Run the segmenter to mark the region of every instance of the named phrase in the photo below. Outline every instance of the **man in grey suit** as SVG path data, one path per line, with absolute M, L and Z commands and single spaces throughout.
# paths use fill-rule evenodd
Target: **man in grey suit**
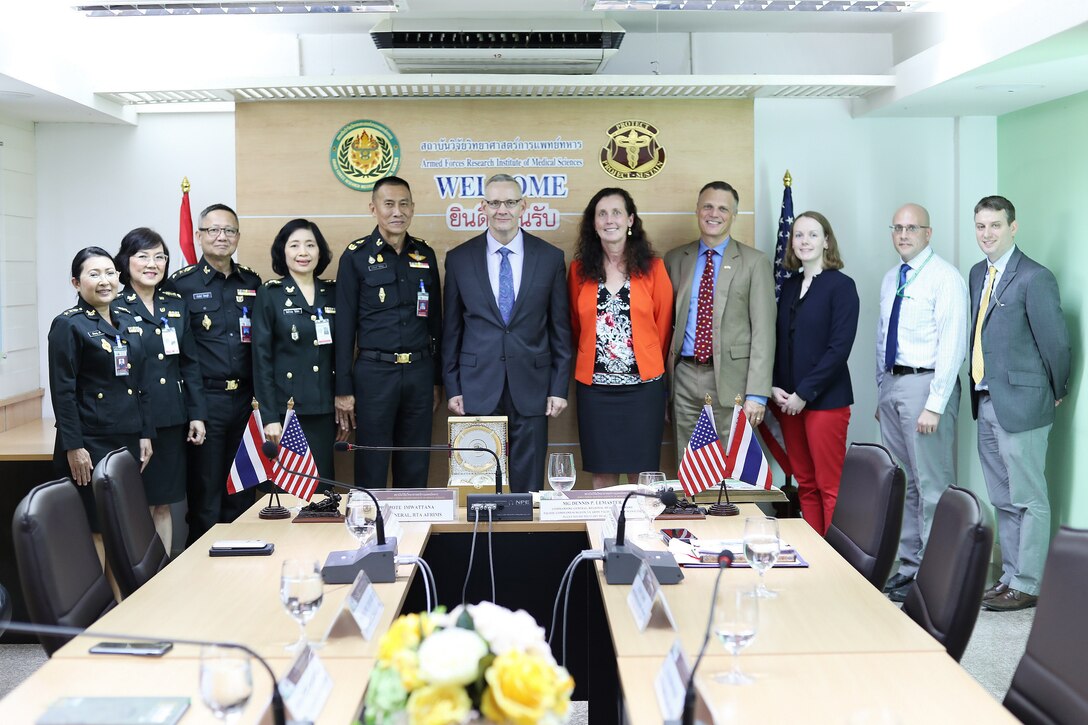
M 457 415 L 506 415 L 509 421 L 510 487 L 513 492 L 541 491 L 547 440 L 547 418 L 557 416 L 565 409 L 571 362 L 571 336 L 564 256 L 560 249 L 520 229 L 520 219 L 526 205 L 519 182 L 507 174 L 495 174 L 485 183 L 484 208 L 489 230 L 449 251 L 445 261 L 443 348 L 443 375 L 450 411 Z
M 984 595 L 983 606 L 992 611 L 1010 611 L 1035 606 L 1050 539 L 1050 510 L 1044 470 L 1049 435 L 1056 409 L 1066 394 L 1070 367 L 1070 348 L 1056 280 L 1049 270 L 1023 254 L 1015 245 L 1017 226 L 1013 204 L 1002 196 L 987 196 L 974 207 L 976 239 L 987 259 L 972 267 L 969 277 L 973 325 L 971 339 L 972 414 L 978 420 L 978 449 L 990 500 L 995 508 L 1002 555 L 1002 576 Z

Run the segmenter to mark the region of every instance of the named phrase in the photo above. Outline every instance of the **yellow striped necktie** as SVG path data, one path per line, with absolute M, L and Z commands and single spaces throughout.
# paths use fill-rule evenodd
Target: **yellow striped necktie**
M 987 283 L 981 299 L 975 326 L 971 365 L 971 377 L 975 384 L 981 383 L 984 373 L 984 363 L 981 339 L 982 327 L 989 305 L 997 268 L 989 264 Z

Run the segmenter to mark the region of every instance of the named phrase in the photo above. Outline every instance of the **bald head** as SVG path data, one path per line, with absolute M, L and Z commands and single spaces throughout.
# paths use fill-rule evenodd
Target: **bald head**
M 928 211 L 919 204 L 909 203 L 900 207 L 892 218 L 892 235 L 893 245 L 904 263 L 909 262 L 926 248 L 929 244 L 932 233 Z

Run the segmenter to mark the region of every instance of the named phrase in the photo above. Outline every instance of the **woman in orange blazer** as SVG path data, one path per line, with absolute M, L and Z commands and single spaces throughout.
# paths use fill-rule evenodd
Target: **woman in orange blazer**
M 580 444 L 584 470 L 592 472 L 594 488 L 618 483 L 620 473 L 627 473 L 629 482 L 635 483 L 639 471 L 658 470 L 667 396 L 664 378 L 664 357 L 672 334 L 673 292 L 665 267 L 646 236 L 634 202 L 626 190 L 606 187 L 595 194 L 583 213 L 578 243 L 568 278 L 573 338 L 578 342 L 575 372 Z

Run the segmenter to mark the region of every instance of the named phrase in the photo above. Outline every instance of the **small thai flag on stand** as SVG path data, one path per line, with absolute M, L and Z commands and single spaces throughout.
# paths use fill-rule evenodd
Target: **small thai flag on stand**
M 742 405 L 735 405 L 733 415 L 729 441 L 726 447 L 726 477 L 742 481 L 756 487 L 767 489 L 772 488 L 772 478 L 769 465 L 757 438 L 744 413 Z
M 264 437 L 263 426 L 259 411 L 255 408 L 252 412 L 234 459 L 226 484 L 228 493 L 233 494 L 255 486 L 272 478 L 273 472 L 272 462 L 264 455 L 261 448 Z

